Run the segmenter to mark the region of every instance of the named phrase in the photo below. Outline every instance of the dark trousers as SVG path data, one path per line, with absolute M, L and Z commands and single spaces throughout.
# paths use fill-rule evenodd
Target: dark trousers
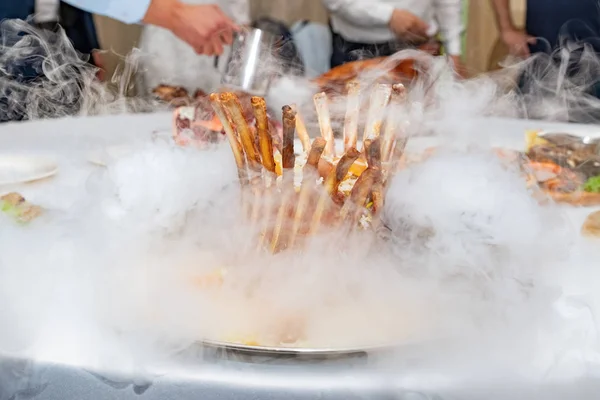
M 539 101 L 543 97 L 553 97 L 566 86 L 576 87 L 570 90 L 573 94 L 569 100 L 569 118 L 575 122 L 600 122 L 600 110 L 590 106 L 584 99 L 586 95 L 600 98 L 600 69 L 598 62 L 600 55 L 600 0 L 528 0 L 527 6 L 526 29 L 529 34 L 537 38 L 537 43 L 530 45 L 530 50 L 533 56 L 527 65 L 520 79 L 519 86 L 523 94 L 533 102 Z M 564 74 L 559 79 L 558 73 Z M 568 82 L 564 82 L 562 78 L 566 78 Z M 558 87 L 559 82 L 564 87 Z
M 31 33 L 20 32 L 16 28 L 3 30 L 1 39 L 7 43 L 14 45 L 26 41 L 30 48 L 29 52 L 21 54 L 17 57 L 13 57 L 9 63 L 5 63 L 0 71 L 0 122 L 17 121 L 35 118 L 59 117 L 77 114 L 80 107 L 81 94 L 85 80 L 86 74 L 90 74 L 90 68 L 86 62 L 90 58 L 89 54 L 80 54 L 66 42 L 67 38 L 58 33 L 59 25 L 55 23 L 47 23 Z M 50 79 L 46 74 L 46 69 L 52 70 L 52 75 Z M 9 45 L 4 51 L 8 52 L 12 50 Z
M 60 25 L 64 30 L 71 46 L 62 41 L 62 37 L 51 33 L 46 35 L 43 31 L 34 33 L 30 46 L 36 47 L 28 54 L 14 58 L 0 69 L 0 97 L 0 122 L 28 119 L 28 108 L 31 98 L 37 98 L 36 94 L 43 94 L 47 99 L 36 106 L 36 117 L 49 117 L 75 114 L 78 110 L 80 98 L 76 95 L 82 90 L 81 68 L 86 68 L 84 61 L 93 64 L 90 53 L 99 46 L 92 14 L 82 11 L 61 1 L 59 11 Z M 35 10 L 35 0 L 22 0 L 16 1 L 0 0 L 0 20 L 9 19 L 27 19 Z M 6 25 L 0 29 L 0 40 L 4 45 L 0 52 L 0 56 L 23 38 L 24 32 L 18 32 L 14 26 Z M 54 68 L 62 66 L 61 72 L 70 78 L 55 84 L 44 76 L 44 59 L 50 57 Z M 58 30 L 58 23 L 45 23 L 38 27 L 52 32 Z M 78 57 L 83 62 L 76 62 Z M 41 90 L 42 86 L 48 90 Z
M 397 42 L 390 42 L 374 44 L 352 42 L 345 39 L 338 34 L 332 31 L 332 46 L 331 67 L 333 68 L 348 62 L 384 56 L 389 56 L 410 46 Z
M 526 30 L 529 34 L 540 39 L 530 48 L 534 52 L 550 52 L 559 47 L 563 46 L 567 41 L 586 42 L 598 46 L 598 41 L 600 30 L 600 0 L 527 0 Z

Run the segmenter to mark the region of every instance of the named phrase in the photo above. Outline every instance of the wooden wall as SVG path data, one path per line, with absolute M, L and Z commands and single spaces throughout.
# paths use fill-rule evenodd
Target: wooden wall
M 467 26 L 465 56 L 465 61 L 469 70 L 476 73 L 488 71 L 506 56 L 506 52 L 498 42 L 499 37 L 491 3 L 491 0 L 470 0 L 468 6 Z M 526 0 L 511 0 L 511 8 L 514 21 L 519 28 L 524 26 Z
M 309 20 L 323 23 L 327 23 L 327 12 L 323 6 L 321 0 L 250 0 L 252 18 L 264 16 L 269 16 L 286 22 L 291 24 L 299 20 Z
M 99 39 L 102 49 L 106 51 L 103 58 L 107 72 L 107 76 L 112 76 L 118 64 L 122 62 L 123 58 L 135 47 L 139 39 L 141 32 L 141 27 L 137 25 L 126 25 L 117 21 L 113 20 L 109 18 L 96 16 L 95 20 Z

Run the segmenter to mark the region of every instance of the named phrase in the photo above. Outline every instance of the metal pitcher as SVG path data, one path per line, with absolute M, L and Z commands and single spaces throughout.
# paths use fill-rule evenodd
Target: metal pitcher
M 277 61 L 274 50 L 277 38 L 270 33 L 259 29 L 247 28 L 236 34 L 229 52 L 225 56 L 214 61 L 221 74 L 221 84 L 235 90 L 243 91 L 258 96 L 265 96 L 276 73 Z

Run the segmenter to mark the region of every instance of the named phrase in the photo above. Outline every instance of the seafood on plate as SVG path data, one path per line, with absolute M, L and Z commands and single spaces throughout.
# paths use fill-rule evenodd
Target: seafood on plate
M 598 146 L 596 142 L 583 143 L 581 137 L 565 134 L 543 134 L 537 131 L 528 131 L 526 135 L 526 146 L 525 151 L 516 151 L 507 149 L 493 148 L 494 153 L 502 160 L 511 163 L 517 163 L 524 175 L 527 184 L 531 187 L 538 187 L 543 195 L 539 198 L 543 203 L 550 198 L 555 202 L 579 206 L 587 206 L 600 205 L 600 156 L 597 150 Z M 401 162 L 403 166 L 413 163 L 422 162 L 436 153 L 437 147 L 427 149 L 420 154 L 408 157 Z
M 298 121 L 298 114 L 291 105 L 282 108 L 282 147 L 274 146 L 269 130 L 266 101 L 260 97 L 252 97 L 250 101 L 254 113 L 255 127 L 251 126 L 244 116 L 242 103 L 235 93 L 215 93 L 210 96 L 211 103 L 222 124 L 235 158 L 240 183 L 243 189 L 243 206 L 250 223 L 260 227 L 258 248 L 276 252 L 300 245 L 307 238 L 329 228 L 368 229 L 377 227 L 379 211 L 383 208 L 386 185 L 404 150 L 406 142 L 398 133 L 399 122 L 397 114 L 385 112 L 389 105 L 403 101 L 404 86 L 379 83 L 372 91 L 364 131 L 360 139 L 358 129 L 358 82 L 352 80 L 347 99 L 347 110 L 343 134 L 343 147 L 338 149 L 332 132 L 328 96 L 324 92 L 314 95 L 314 101 L 321 135 L 311 142 L 308 132 Z M 295 149 L 296 135 L 302 148 Z
M 557 202 L 580 206 L 600 205 L 600 156 L 597 151 L 598 146 L 595 142 L 585 143 L 581 137 L 565 134 L 543 134 L 537 131 L 526 132 L 526 148 L 525 152 L 526 160 L 525 168 L 529 173 L 530 181 L 537 183 L 544 192 Z

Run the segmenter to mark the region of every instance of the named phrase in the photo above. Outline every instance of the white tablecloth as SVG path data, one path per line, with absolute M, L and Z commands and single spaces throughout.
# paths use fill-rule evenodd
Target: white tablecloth
M 48 179 L 27 184 L 8 186 L 0 186 L 0 194 L 15 190 L 19 192 L 36 204 L 53 209 L 66 209 L 84 187 L 88 178 L 98 168 L 87 160 L 93 152 L 112 146 L 148 141 L 155 135 L 166 136 L 170 135 L 172 118 L 170 113 L 163 113 L 93 117 L 69 118 L 5 124 L 0 126 L 0 156 L 8 154 L 50 156 L 56 160 L 59 168 L 57 175 Z
M 43 181 L 11 187 L 0 187 L 0 194 L 10 190 L 17 190 L 33 202 L 47 208 L 55 210 L 59 209 L 67 211 L 72 201 L 76 200 L 88 181 L 90 175 L 103 169 L 88 162 L 89 153 L 105 146 L 112 146 L 138 142 L 151 141 L 156 134 L 168 136 L 171 128 L 171 115 L 167 113 L 130 115 L 53 120 L 10 124 L 0 126 L 0 153 L 41 154 L 56 157 L 60 169 L 56 176 Z M 476 122 L 479 134 L 488 136 L 492 145 L 518 149 L 522 149 L 524 145 L 524 132 L 528 129 L 542 129 L 594 135 L 596 127 L 545 123 L 533 121 L 497 119 L 483 119 Z M 433 138 L 419 138 L 410 141 L 409 151 L 437 144 Z M 580 224 L 590 209 L 572 209 L 568 212 L 573 216 L 573 223 Z M 198 157 L 202 157 L 202 153 L 198 152 Z

